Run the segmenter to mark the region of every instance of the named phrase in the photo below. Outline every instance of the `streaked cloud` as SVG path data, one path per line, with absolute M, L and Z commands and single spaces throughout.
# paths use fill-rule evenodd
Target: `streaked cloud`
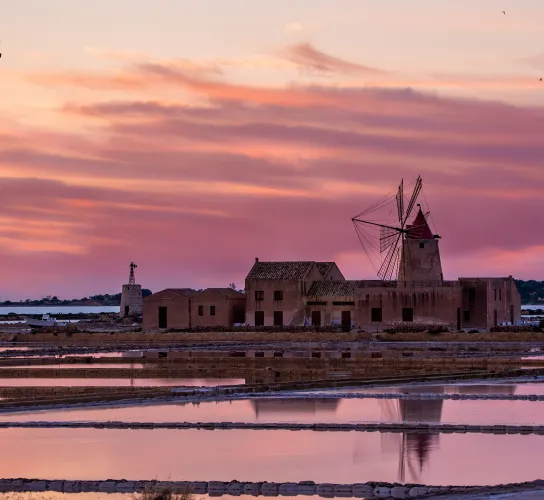
M 238 83 L 224 68 L 242 67 L 252 57 L 219 61 L 141 60 L 138 54 L 92 52 L 116 62 L 112 69 L 36 72 L 27 77 L 37 88 L 60 90 L 55 112 L 60 123 L 73 125 L 68 129 L 31 127 L 13 119 L 0 124 L 0 191 L 4 208 L 0 223 L 0 256 L 8 266 L 4 281 L 16 280 L 16 268 L 35 273 L 35 291 L 48 285 L 50 293 L 61 295 L 65 284 L 49 270 L 67 270 L 77 283 L 71 292 L 82 295 L 119 288 L 118 268 L 133 259 L 139 262 L 144 285 L 153 289 L 169 286 L 201 286 L 203 272 L 221 286 L 233 281 L 241 283 L 255 255 L 268 259 L 337 259 L 348 277 L 373 277 L 359 246 L 349 218 L 392 190 L 401 178 L 424 177 L 426 195 L 440 234 L 446 278 L 466 274 L 512 274 L 523 277 L 544 271 L 544 263 L 538 256 L 541 235 L 532 229 L 540 224 L 544 117 L 544 108 L 433 93 L 395 85 L 401 76 L 329 55 L 306 43 L 286 50 L 284 64 L 354 79 L 346 81 L 327 79 L 328 85 L 311 81 L 282 84 Z M 451 85 L 500 85 L 501 81 L 522 89 L 530 81 L 514 75 L 482 77 L 438 75 L 420 83 L 440 90 L 440 80 Z M 358 81 L 367 75 L 382 80 L 370 86 Z M 530 258 L 533 267 L 515 265 L 518 258 Z M 485 259 L 485 267 L 478 269 L 475 257 Z M 84 100 L 71 89 L 84 90 Z

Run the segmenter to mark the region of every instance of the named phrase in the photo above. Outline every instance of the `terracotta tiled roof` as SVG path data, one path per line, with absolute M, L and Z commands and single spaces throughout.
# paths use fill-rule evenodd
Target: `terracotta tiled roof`
M 210 291 L 212 291 L 224 296 L 224 297 L 229 298 L 243 298 L 244 294 L 230 288 L 208 288 L 204 290 L 203 291 L 203 292 Z
M 309 271 L 314 262 L 310 261 L 295 261 L 273 262 L 263 262 L 257 261 L 245 279 L 252 280 L 299 280 L 304 278 Z
M 434 239 L 433 234 L 428 224 L 425 216 L 420 208 L 412 225 L 407 225 L 408 235 L 410 238 L 421 239 Z
M 357 287 L 357 282 L 351 281 L 339 281 L 321 280 L 313 283 L 306 296 L 316 297 L 335 296 L 342 296 L 342 297 L 355 295 L 355 291 Z
M 188 288 L 169 288 L 162 291 L 171 291 L 184 296 L 192 296 L 198 293 L 196 290 Z
M 334 262 L 316 262 L 316 265 L 322 276 L 325 276 L 326 274 L 335 264 Z

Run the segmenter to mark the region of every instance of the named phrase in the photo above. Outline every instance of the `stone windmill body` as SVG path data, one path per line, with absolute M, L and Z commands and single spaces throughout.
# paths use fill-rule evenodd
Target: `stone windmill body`
M 130 266 L 129 283 L 122 286 L 122 291 L 120 313 L 121 317 L 136 316 L 140 316 L 142 313 L 143 298 L 142 300 L 142 288 L 140 284 L 136 284 L 134 269 L 138 266 L 133 262 L 131 262 Z

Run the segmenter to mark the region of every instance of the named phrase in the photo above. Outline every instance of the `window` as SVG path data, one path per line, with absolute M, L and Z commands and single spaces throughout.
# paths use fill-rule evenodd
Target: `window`
M 372 308 L 371 311 L 371 321 L 374 322 L 382 322 L 382 308 Z
M 307 301 L 307 305 L 310 306 L 326 306 L 327 304 L 327 302 L 325 301 Z
M 403 308 L 402 311 L 402 321 L 405 322 L 413 322 L 413 308 Z
M 496 302 L 497 298 L 497 289 L 494 289 L 494 299 Z
M 260 291 L 255 291 L 255 299 L 256 301 L 260 301 L 264 300 L 264 291 L 262 291 L 258 290 Z
M 274 293 L 274 301 L 282 301 L 283 299 L 283 291 L 281 290 L 275 290 Z
M 464 311 L 464 322 L 470 322 L 470 311 Z
M 204 314 L 204 307 L 203 305 L 199 305 L 198 308 L 198 314 L 199 316 L 203 316 Z
M 215 316 L 216 312 L 216 307 L 215 305 L 211 305 L 210 308 L 210 316 Z
M 274 326 L 283 326 L 283 311 L 274 311 Z
M 344 306 L 355 305 L 355 302 L 353 301 L 333 301 L 333 303 L 331 304 L 338 306 Z
M 424 248 L 425 244 L 424 242 L 420 242 L 419 246 L 422 250 Z
M 499 289 L 499 301 L 502 301 L 502 289 Z

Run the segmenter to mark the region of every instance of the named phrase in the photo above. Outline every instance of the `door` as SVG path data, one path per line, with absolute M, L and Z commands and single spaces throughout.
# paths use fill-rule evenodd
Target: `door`
M 159 328 L 162 329 L 166 329 L 168 324 L 167 319 L 167 307 L 165 306 L 159 306 L 158 311 L 158 318 Z
M 461 330 L 461 308 L 457 308 L 457 329 L 458 331 Z
M 274 311 L 274 326 L 283 326 L 283 311 Z
M 264 311 L 255 311 L 255 326 L 264 326 Z
M 312 311 L 311 316 L 312 325 L 315 326 L 321 326 L 321 311 Z
M 129 307 L 127 304 L 124 309 L 124 315 L 125 317 L 129 315 Z
M 498 314 L 496 308 L 494 311 L 494 326 L 497 327 L 498 325 Z
M 351 329 L 351 311 L 342 311 L 341 314 L 341 318 L 342 330 L 345 332 L 349 332 Z
M 514 307 L 512 304 L 510 307 L 510 321 L 512 326 L 514 326 Z

